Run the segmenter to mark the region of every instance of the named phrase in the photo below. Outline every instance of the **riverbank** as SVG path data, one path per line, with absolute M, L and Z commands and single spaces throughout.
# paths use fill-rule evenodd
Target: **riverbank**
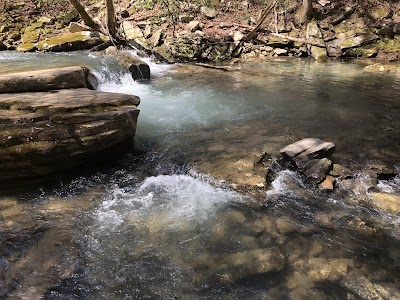
M 268 5 L 252 2 L 232 1 L 228 2 L 212 1 L 208 4 L 200 2 L 196 3 L 176 2 L 165 5 L 150 0 L 145 2 L 121 1 L 117 6 L 117 16 L 121 26 L 119 33 L 129 44 L 164 62 L 210 62 L 246 60 L 264 60 L 271 57 L 286 56 L 302 57 L 311 56 L 318 60 L 323 60 L 329 57 L 341 58 L 348 57 L 376 58 L 391 61 L 399 60 L 400 42 L 400 23 L 399 4 L 382 1 L 365 1 L 361 4 L 356 1 L 317 1 L 313 3 L 314 17 L 307 26 L 299 24 L 296 18 L 301 5 L 294 0 L 277 5 L 266 17 L 264 21 L 260 23 L 261 14 Z M 0 50 L 37 51 L 64 51 L 95 48 L 102 49 L 110 44 L 109 37 L 96 33 L 90 33 L 91 29 L 83 25 L 76 11 L 70 6 L 69 1 L 60 0 L 36 6 L 30 3 L 22 5 L 16 1 L 4 2 L 4 10 L 0 18 Z M 91 15 L 102 24 L 105 24 L 105 4 L 82 1 Z

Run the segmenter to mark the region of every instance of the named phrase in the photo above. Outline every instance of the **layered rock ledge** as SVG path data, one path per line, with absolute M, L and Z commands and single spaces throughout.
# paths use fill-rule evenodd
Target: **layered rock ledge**
M 76 168 L 82 165 L 103 160 L 109 160 L 126 151 L 133 145 L 133 138 L 135 134 L 137 118 L 139 113 L 137 106 L 141 101 L 138 97 L 126 94 L 108 93 L 82 88 L 67 89 L 38 92 L 6 93 L 0 94 L 0 182 L 25 178 L 39 177 Z

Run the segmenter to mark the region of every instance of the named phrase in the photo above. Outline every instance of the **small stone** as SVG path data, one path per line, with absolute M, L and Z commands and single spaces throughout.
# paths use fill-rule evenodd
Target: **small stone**
M 356 295 L 357 299 L 374 299 L 379 300 L 384 299 L 374 287 L 374 286 L 368 279 L 357 272 L 352 272 L 356 274 L 350 274 L 344 278 L 339 282 L 342 287 Z
M 188 26 L 188 29 L 192 32 L 194 32 L 200 29 L 200 22 L 198 21 L 190 21 L 187 26 Z
M 236 43 L 241 41 L 243 39 L 244 35 L 243 33 L 239 31 L 235 31 L 233 35 L 233 39 L 235 43 L 236 41 Z
M 327 175 L 324 181 L 319 185 L 321 189 L 329 191 L 332 191 L 334 189 L 334 185 L 336 181 L 336 180 L 333 176 L 329 175 Z
M 326 48 L 319 47 L 315 46 L 312 46 L 311 49 L 311 55 L 315 60 L 319 61 L 323 61 L 329 58 L 328 57 L 328 56 Z
M 247 278 L 254 275 L 280 271 L 284 268 L 285 259 L 278 247 L 271 247 L 267 249 L 259 249 L 234 253 L 214 255 L 210 264 L 212 267 L 211 274 L 218 274 L 222 284 L 223 283 L 231 284 L 233 282 L 243 278 Z
M 47 16 L 43 16 L 39 18 L 37 22 L 40 23 L 50 25 L 54 24 L 55 20 L 53 18 L 45 17 Z
M 217 13 L 216 9 L 211 7 L 204 6 L 203 5 L 200 9 L 201 14 L 210 19 L 212 19 L 216 17 Z
M 25 31 L 25 32 L 21 37 L 22 42 L 23 44 L 27 44 L 36 43 L 39 39 L 40 35 L 39 31 L 33 30 L 28 30 L 30 31 Z
M 382 72 L 387 72 L 388 70 L 380 63 L 374 63 L 376 64 L 366 66 L 364 69 L 364 71 L 373 73 Z
M 280 48 L 276 48 L 273 50 L 275 54 L 280 55 L 284 55 L 288 53 L 289 52 L 285 49 Z
M 386 166 L 388 165 L 376 164 L 374 164 L 369 166 L 369 168 L 377 175 L 377 179 L 380 180 L 388 180 L 393 179 L 397 174 L 398 176 L 398 172 L 394 167 Z
M 325 7 L 323 6 L 327 6 L 325 5 L 332 3 L 328 0 L 319 0 L 317 1 L 321 6 Z
M 92 29 L 89 26 L 82 24 L 74 22 L 71 22 L 69 25 L 68 30 L 72 33 L 73 33 L 84 31 L 89 31 Z
M 219 27 L 223 29 L 228 28 L 230 28 L 234 26 L 232 23 L 228 23 L 222 22 L 219 24 Z
M 351 48 L 357 47 L 371 42 L 375 40 L 379 39 L 379 36 L 374 33 L 366 32 L 353 37 L 348 38 L 343 41 L 342 39 L 338 39 L 339 47 L 341 50 L 345 50 Z
M 287 219 L 282 218 L 278 218 L 276 222 L 276 224 L 277 232 L 283 234 L 287 234 L 298 231 L 299 229 L 299 225 Z

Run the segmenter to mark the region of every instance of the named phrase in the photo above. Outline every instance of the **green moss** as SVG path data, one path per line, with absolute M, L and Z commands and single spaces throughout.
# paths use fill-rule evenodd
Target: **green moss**
M 382 51 L 393 53 L 396 52 L 400 52 L 400 41 L 395 39 L 381 39 L 371 44 L 370 46 L 372 46 Z
M 37 48 L 40 50 L 51 50 L 55 47 L 60 47 L 60 48 L 64 45 L 66 45 L 76 43 L 89 41 L 91 38 L 90 32 L 89 34 L 82 34 L 82 32 L 75 32 L 77 33 L 73 33 L 61 35 L 45 39 L 44 41 L 41 41 L 37 43 Z
M 17 51 L 23 52 L 27 52 L 34 51 L 36 48 L 36 43 L 26 43 L 28 44 L 23 44 L 19 46 L 18 45 Z
M 25 30 L 25 33 L 21 36 L 22 43 L 26 44 L 35 43 L 39 40 L 40 35 L 40 31 L 32 30 Z

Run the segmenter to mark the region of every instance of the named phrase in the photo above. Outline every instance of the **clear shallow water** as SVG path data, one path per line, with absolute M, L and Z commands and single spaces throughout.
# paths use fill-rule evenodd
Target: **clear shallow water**
M 337 159 L 357 167 L 372 161 L 383 161 L 393 165 L 399 162 L 399 76 L 395 74 L 374 75 L 363 72 L 363 64 L 333 62 L 322 64 L 302 60 L 276 61 L 264 64 L 242 66 L 234 72 L 224 72 L 189 66 L 168 66 L 151 64 L 153 76 L 150 84 L 135 83 L 112 59 L 89 53 L 55 54 L 14 54 L 0 53 L 0 72 L 35 67 L 81 64 L 91 67 L 101 80 L 100 90 L 136 94 L 142 99 L 135 149 L 118 163 L 93 174 L 21 194 L 15 190 L 15 199 L 29 201 L 22 206 L 37 218 L 51 223 L 50 227 L 65 233 L 66 239 L 53 238 L 70 263 L 49 254 L 51 242 L 46 233 L 34 239 L 42 251 L 39 256 L 52 258 L 41 262 L 26 245 L 13 251 L 37 267 L 33 276 L 24 276 L 28 269 L 10 254 L 10 246 L 1 247 L 19 283 L 10 294 L 22 297 L 53 299 L 289 299 L 344 299 L 351 297 L 366 299 L 394 299 L 398 297 L 400 254 L 399 217 L 343 201 L 340 197 L 322 194 L 306 185 L 295 172 L 282 170 L 265 195 L 258 199 L 231 191 L 220 180 L 192 171 L 190 167 L 209 163 L 213 171 L 223 166 L 215 165 L 221 156 L 229 162 L 229 151 L 246 153 L 267 144 L 273 153 L 293 139 L 316 136 L 335 142 L 337 146 Z M 380 183 L 381 190 L 399 193 L 399 182 L 397 177 L 394 181 Z M 57 265 L 62 265 L 64 271 L 50 273 Z

